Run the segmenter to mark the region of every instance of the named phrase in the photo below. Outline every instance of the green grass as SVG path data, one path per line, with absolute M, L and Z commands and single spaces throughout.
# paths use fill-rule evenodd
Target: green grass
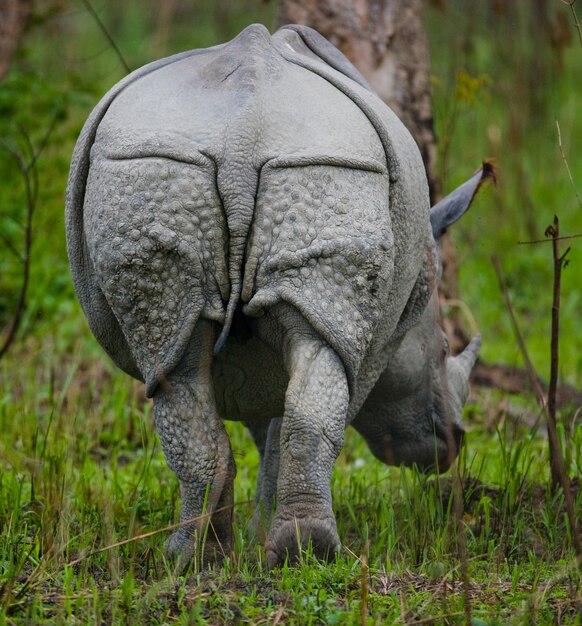
M 30 341 L 27 353 L 14 352 L 12 363 L 23 360 L 16 372 L 6 360 L 1 370 L 4 399 L 0 406 L 1 454 L 0 459 L 0 624 L 170 623 L 189 624 L 273 623 L 296 624 L 360 624 L 363 584 L 366 589 L 366 624 L 462 623 L 464 607 L 450 476 L 428 477 L 411 470 L 388 468 L 375 461 L 360 439 L 351 431 L 333 475 L 334 504 L 344 548 L 333 564 L 324 565 L 307 555 L 299 566 L 267 571 L 262 544 L 246 536 L 259 457 L 241 425 L 228 424 L 237 464 L 234 552 L 220 568 L 201 570 L 196 563 L 178 577 L 163 556 L 164 528 L 176 521 L 178 511 L 177 482 L 166 466 L 153 427 L 150 403 L 142 398 L 140 387 L 108 367 L 94 364 L 89 372 L 78 358 L 56 353 L 53 345 L 34 346 Z M 465 486 L 462 531 L 467 541 L 470 599 L 474 617 L 488 624 L 579 623 L 580 577 L 574 566 L 562 494 L 553 495 L 543 486 L 548 484 L 547 441 L 531 422 L 537 417 L 534 406 L 511 406 L 508 399 L 483 393 L 474 398 L 466 418 L 471 430 L 458 466 Z M 572 433 L 570 474 L 581 475 L 582 427 Z M 496 411 L 505 404 L 495 422 L 484 406 Z M 576 510 L 582 510 L 582 494 L 576 493 Z
M 73 292 L 65 251 L 62 209 L 70 155 L 81 125 L 101 94 L 124 75 L 121 67 L 80 5 L 65 2 L 55 15 L 36 20 L 18 60 L 0 90 L 0 136 L 12 146 L 24 151 L 26 134 L 37 147 L 54 118 L 56 124 L 38 164 L 39 193 L 34 224 L 30 290 L 17 342 L 0 364 L 0 624 L 355 624 L 407 624 L 455 624 L 464 622 L 464 591 L 468 593 L 475 624 L 582 624 L 580 569 L 576 570 L 562 494 L 549 492 L 548 443 L 534 399 L 478 390 L 466 408 L 467 442 L 457 466 L 464 485 L 461 531 L 466 543 L 469 587 L 464 590 L 451 476 L 433 477 L 380 465 L 352 430 L 334 471 L 332 489 L 343 551 L 327 566 L 306 555 L 300 566 L 268 571 L 262 544 L 247 537 L 259 456 L 240 424 L 228 424 L 237 465 L 234 551 L 219 568 L 201 570 L 196 563 L 178 577 L 163 557 L 162 544 L 179 511 L 177 480 L 166 467 L 142 388 L 113 367 L 90 336 Z M 492 254 L 501 258 L 511 297 L 536 368 L 547 379 L 552 262 L 548 245 L 520 246 L 517 241 L 541 235 L 557 211 L 565 234 L 581 233 L 581 214 L 556 141 L 555 118 L 560 121 L 565 151 L 576 185 L 582 185 L 580 83 L 578 76 L 582 51 L 573 45 L 564 50 L 562 70 L 547 64 L 542 86 L 545 100 L 533 106 L 527 86 L 528 27 L 517 25 L 519 46 L 509 55 L 506 31 L 485 27 L 475 13 L 453 15 L 433 9 L 428 12 L 435 113 L 445 188 L 450 189 L 468 176 L 484 156 L 497 159 L 501 184 L 481 195 L 467 216 L 454 229 L 459 254 L 461 294 L 484 335 L 484 359 L 520 365 L 521 360 L 491 263 Z M 227 39 L 252 20 L 273 24 L 275 2 L 193 2 L 196 21 L 178 20 L 165 44 L 151 37 L 154 21 L 137 1 L 130 0 L 119 10 L 112 4 L 99 6 L 130 64 L 136 67 L 158 56 Z M 582 375 L 582 334 L 580 330 L 580 240 L 572 240 L 571 265 L 564 273 L 561 340 L 562 379 L 578 385 Z M 20 250 L 22 243 L 23 180 L 11 159 L 1 150 L 0 231 Z M 576 407 L 561 410 L 559 431 L 569 473 L 575 480 L 576 511 L 582 511 L 582 429 Z M 0 325 L 8 324 L 20 282 L 21 264 L 3 247 L 0 256 Z

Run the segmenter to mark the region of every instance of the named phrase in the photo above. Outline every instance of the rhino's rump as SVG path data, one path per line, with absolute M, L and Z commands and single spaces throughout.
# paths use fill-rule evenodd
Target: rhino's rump
M 349 167 L 323 164 L 293 167 L 265 167 L 261 175 L 253 224 L 248 246 L 242 299 L 246 304 L 242 311 L 249 315 L 259 315 L 267 308 L 280 301 L 291 303 L 303 314 L 315 329 L 340 355 L 352 380 L 358 370 L 384 311 L 393 273 L 393 245 L 389 211 L 385 210 L 388 202 L 388 177 L 380 172 Z
M 365 88 L 326 66 L 292 39 L 270 38 L 264 29 L 253 27 L 220 49 L 184 56 L 141 76 L 105 100 L 78 148 L 85 151 L 71 178 L 67 212 L 69 247 L 77 291 L 96 337 L 122 369 L 146 379 L 148 393 L 152 393 L 160 375 L 167 374 L 178 364 L 199 316 L 218 321 L 228 333 L 233 310 L 240 298 L 248 315 L 257 315 L 276 302 L 287 301 L 299 309 L 319 333 L 341 355 L 352 382 L 372 341 L 381 344 L 398 323 L 419 272 L 425 253 L 421 245 L 428 233 L 426 186 L 417 149 L 397 119 Z
M 226 269 L 225 249 L 228 239 L 225 222 L 214 181 L 215 176 L 210 163 L 206 167 L 157 158 L 137 159 L 97 159 L 93 162 L 88 180 L 85 207 L 86 235 L 90 258 L 98 279 L 99 285 L 120 326 L 139 369 L 146 382 L 147 394 L 152 393 L 160 376 L 172 370 L 182 355 L 199 316 L 223 322 L 224 316 L 223 299 L 228 299 L 228 279 Z
M 118 159 L 95 158 L 88 178 L 85 212 L 88 249 L 101 289 L 119 324 L 151 395 L 160 376 L 172 370 L 181 356 L 199 316 L 224 323 L 225 303 L 230 295 L 227 262 L 228 229 L 216 186 L 213 164 L 189 164 L 161 158 Z M 244 269 L 244 313 L 255 317 L 282 300 L 296 307 L 341 356 L 352 379 L 357 372 L 384 307 L 393 267 L 393 248 L 389 214 L 386 210 L 388 179 L 381 172 L 324 164 L 293 167 L 267 166 L 262 170 Z

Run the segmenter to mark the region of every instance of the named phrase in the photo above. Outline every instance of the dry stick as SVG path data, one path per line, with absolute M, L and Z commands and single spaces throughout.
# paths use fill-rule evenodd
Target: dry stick
M 178 529 L 192 524 L 198 521 L 210 518 L 213 514 L 234 508 L 236 506 L 252 504 L 251 500 L 236 502 L 235 504 L 218 508 L 210 512 L 158 529 L 126 539 L 93 551 L 65 564 L 63 567 L 71 567 L 91 557 L 101 553 L 106 552 L 121 546 L 153 536 L 161 533 Z
M 559 234 L 559 222 L 557 216 L 554 216 L 553 224 L 547 228 L 545 235 L 552 238 L 553 248 L 554 275 L 553 288 L 552 316 L 551 331 L 551 357 L 550 378 L 548 390 L 548 399 L 547 414 L 549 441 L 551 479 L 552 489 L 556 490 L 560 482 L 560 473 L 565 468 L 560 467 L 561 456 L 559 452 L 559 445 L 556 428 L 556 394 L 559 358 L 559 318 L 561 271 L 565 258 L 571 248 L 568 248 L 562 257 L 560 255 L 558 238 Z
M 92 551 L 62 565 L 61 569 L 67 567 L 71 567 L 85 560 L 101 553 L 106 552 L 124 545 L 162 533 L 180 528 L 211 517 L 214 513 L 233 508 L 237 506 L 253 503 L 251 500 L 237 502 L 232 505 L 226 506 L 174 524 L 129 538 Z M 17 597 L 23 595 L 24 591 L 29 588 L 34 578 L 40 571 L 42 565 L 53 549 L 52 546 L 37 564 L 35 568 L 29 576 L 18 593 Z M 0 591 L 4 591 L 1 586 Z
M 550 462 L 552 481 L 552 487 L 555 491 L 561 484 L 565 497 L 567 510 L 571 528 L 573 543 L 577 557 L 582 554 L 582 548 L 580 542 L 569 479 L 560 450 L 556 427 L 556 396 L 559 360 L 559 322 L 561 275 L 562 268 L 566 266 L 565 259 L 571 248 L 569 248 L 560 256 L 559 241 L 559 221 L 556 215 L 553 223 L 546 231 L 546 235 L 552 237 L 553 243 L 554 276 L 553 291 L 551 342 L 551 367 L 548 397 L 547 417 L 550 447 Z

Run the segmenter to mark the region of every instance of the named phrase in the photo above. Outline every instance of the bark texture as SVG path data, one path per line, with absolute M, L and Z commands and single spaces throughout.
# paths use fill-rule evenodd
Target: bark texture
M 10 64 L 19 44 L 30 16 L 32 5 L 32 0 L 0 0 L 0 81 L 1 83 L 9 69 Z

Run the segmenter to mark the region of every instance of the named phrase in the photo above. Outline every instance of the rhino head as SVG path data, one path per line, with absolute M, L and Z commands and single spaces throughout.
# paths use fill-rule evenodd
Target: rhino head
M 437 284 L 441 274 L 439 239 L 447 227 L 459 219 L 468 209 L 477 191 L 485 179 L 494 177 L 493 167 L 487 162 L 477 174 L 438 203 L 431 210 L 431 224 L 436 250 L 436 273 L 435 287 L 430 301 L 418 323 L 409 330 L 390 357 L 387 366 L 352 424 L 366 439 L 370 448 L 377 458 L 390 465 L 415 465 L 426 471 L 447 471 L 460 450 L 464 432 L 461 421 L 462 411 L 468 397 L 470 373 L 477 359 L 481 345 L 481 335 L 477 334 L 458 356 L 450 355 L 447 337 L 438 324 L 439 314 Z

